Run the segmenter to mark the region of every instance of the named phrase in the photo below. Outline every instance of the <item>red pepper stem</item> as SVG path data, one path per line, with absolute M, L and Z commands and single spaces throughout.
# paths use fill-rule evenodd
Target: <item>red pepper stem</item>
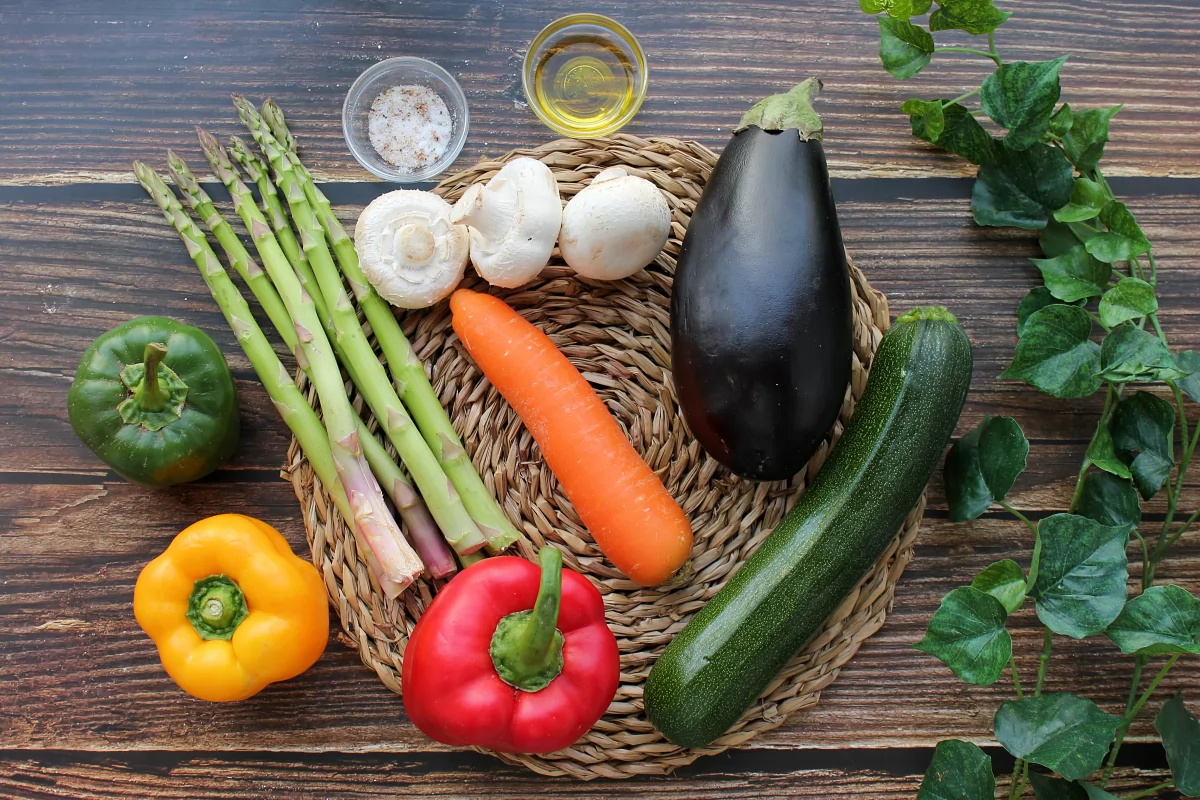
M 491 641 L 490 652 L 496 671 L 505 682 L 523 691 L 536 692 L 548 685 L 561 672 L 563 665 L 563 636 L 557 629 L 562 593 L 562 556 L 557 549 L 546 545 L 539 553 L 541 576 L 539 590 L 533 609 L 510 614 L 500 620 Z
M 550 659 L 550 653 L 554 640 L 561 602 L 562 568 L 562 558 L 560 553 L 555 547 L 543 547 L 539 554 L 539 561 L 542 571 L 539 591 L 532 614 L 525 624 L 522 637 L 527 660 L 530 664 L 546 665 Z
M 168 396 L 161 385 L 159 379 L 159 366 L 167 354 L 167 345 L 160 343 L 152 342 L 145 345 L 144 353 L 144 365 L 145 369 L 143 380 L 134 393 L 135 399 L 139 407 L 145 411 L 154 412 L 160 411 L 167 405 Z

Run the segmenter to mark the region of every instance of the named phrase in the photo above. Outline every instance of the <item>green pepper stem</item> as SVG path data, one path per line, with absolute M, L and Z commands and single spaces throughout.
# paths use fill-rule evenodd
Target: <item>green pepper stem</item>
M 159 367 L 168 352 L 167 346 L 161 343 L 151 342 L 146 345 L 144 351 L 144 378 L 134 392 L 135 401 L 142 410 L 150 412 L 158 412 L 165 408 L 169 400 L 168 395 L 160 383 L 159 378 Z
M 188 602 L 186 616 L 198 634 L 205 640 L 217 639 L 229 640 L 249 612 L 245 598 L 238 584 L 222 573 L 196 580 Z
M 541 578 L 538 595 L 532 610 L 513 613 L 501 619 L 492 638 L 490 650 L 494 665 L 501 678 L 514 687 L 526 691 L 535 692 L 545 687 L 561 672 L 563 665 L 562 651 L 563 638 L 557 627 L 562 595 L 562 557 L 557 549 L 548 546 L 542 548 L 539 555 Z

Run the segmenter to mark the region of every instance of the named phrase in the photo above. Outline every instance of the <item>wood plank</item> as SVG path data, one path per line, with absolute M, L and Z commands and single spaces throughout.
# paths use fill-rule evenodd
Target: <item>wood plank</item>
M 887 760 L 888 770 L 870 768 L 880 761 L 872 751 L 851 750 L 805 758 L 786 753 L 771 759 L 742 753 L 705 760 L 671 776 L 582 783 L 566 779 L 544 778 L 476 754 L 401 756 L 387 753 L 339 756 L 335 761 L 323 756 L 254 754 L 145 753 L 102 755 L 66 753 L 0 753 L 0 793 L 14 800 L 44 800 L 61 797 L 102 800 L 136 797 L 196 800 L 273 797 L 285 799 L 319 797 L 329 800 L 425 795 L 458 798 L 573 798 L 587 800 L 632 796 L 662 800 L 748 800 L 752 798 L 868 798 L 872 800 L 908 800 L 916 794 L 929 752 L 904 753 Z M 1161 770 L 1118 769 L 1109 788 L 1126 795 L 1161 783 L 1165 775 Z
M 82 188 L 76 200 L 70 192 L 10 191 L 0 205 L 0 253 L 5 291 L 0 298 L 0 421 L 12 433 L 0 440 L 0 464 L 6 472 L 95 472 L 102 467 L 75 439 L 66 418 L 64 396 L 81 353 L 96 335 L 140 313 L 161 313 L 201 327 L 217 340 L 240 383 L 246 440 L 230 468 L 273 470 L 283 461 L 287 435 L 180 242 L 149 201 L 130 186 L 119 201 Z M 851 180 L 839 183 L 840 215 L 847 244 L 874 286 L 889 295 L 895 313 L 917 305 L 945 304 L 958 314 L 972 337 L 976 362 L 974 384 L 963 425 L 973 425 L 984 413 L 1016 415 L 1034 443 L 1047 442 L 1048 473 L 1036 473 L 1036 485 L 1065 480 L 1075 473 L 1076 452 L 1089 439 L 1099 400 L 1057 401 L 1021 385 L 995 380 L 1010 359 L 1014 340 L 1013 313 L 1020 298 L 1036 283 L 1036 271 L 1025 259 L 1037 252 L 1029 233 L 974 227 L 958 182 L 948 194 L 906 199 L 905 189 L 880 198 Z M 1188 194 L 1128 198 L 1160 254 L 1163 325 L 1177 347 L 1200 347 L 1200 321 L 1191 298 L 1200 297 L 1200 274 L 1184 267 L 1200 258 L 1200 209 Z M 1035 509 L 1061 508 L 1063 485 L 1050 497 L 1029 498 Z M 349 223 L 362 206 L 343 205 L 337 210 Z M 29 192 L 34 201 L 20 202 L 21 192 Z M 869 184 L 886 189 L 888 180 Z
M 139 568 L 163 549 L 175 531 L 201 517 L 230 510 L 249 512 L 280 528 L 301 553 L 304 545 L 298 508 L 287 484 L 195 484 L 156 494 L 120 482 L 101 486 L 40 487 L 0 486 L 0 506 L 24 509 L 0 529 L 0 683 L 12 689 L 0 703 L 0 748 L 132 749 L 222 749 L 427 751 L 445 749 L 423 737 L 404 717 L 402 705 L 358 659 L 355 651 L 334 641 L 314 669 L 242 703 L 216 706 L 185 697 L 162 671 L 151 643 L 137 628 L 129 606 Z M 917 555 L 898 588 L 895 609 L 882 631 L 869 640 L 815 709 L 750 743 L 753 748 L 926 747 L 949 735 L 988 741 L 992 712 L 1008 694 L 1005 682 L 986 688 L 964 686 L 931 657 L 911 650 L 943 595 L 994 560 L 1010 557 L 1028 565 L 1030 541 L 1021 524 L 994 516 L 965 527 L 929 518 L 918 537 Z M 1110 710 L 1125 702 L 1131 663 L 1102 638 L 1080 643 L 1061 640 L 1047 684 L 1050 691 L 1080 688 Z M 1200 535 L 1183 540 L 1160 574 L 1200 592 Z M 1161 699 L 1178 689 L 1200 698 L 1200 665 L 1194 660 L 1179 663 L 1133 734 L 1140 741 L 1152 734 L 1148 722 Z M 1012 622 L 1021 671 L 1032 676 L 1041 635 L 1031 611 L 1025 610 Z
M 483 154 L 553 139 L 526 107 L 520 89 L 520 61 L 526 45 L 544 24 L 579 8 L 570 2 L 409 2 L 382 7 L 368 0 L 352 0 L 318 10 L 300 10 L 282 0 L 255 0 L 224 8 L 220 14 L 189 4 L 121 3 L 99 12 L 76 0 L 52 5 L 9 4 L 0 8 L 6 31 L 0 46 L 0 180 L 11 182 L 130 179 L 128 162 L 168 147 L 190 147 L 193 124 L 211 126 L 222 135 L 237 130 L 228 94 L 274 95 L 291 116 L 313 168 L 323 175 L 368 177 L 352 160 L 341 137 L 340 112 L 346 89 L 365 67 L 384 56 L 417 55 L 437 60 L 460 78 L 470 102 L 473 130 L 459 164 L 470 164 Z M 589 8 L 624 21 L 641 40 L 651 64 L 650 96 L 628 132 L 694 138 L 718 148 L 747 105 L 813 71 L 826 79 L 825 119 L 831 165 L 839 175 L 968 174 L 969 166 L 912 141 L 898 105 L 910 95 L 952 97 L 981 82 L 990 62 L 949 54 L 908 85 L 894 80 L 878 64 L 878 26 L 852 3 L 673 0 L 648 6 L 635 0 L 602 0 Z M 1070 0 L 1009 0 L 1014 16 L 996 37 L 1006 60 L 1038 60 L 1073 54 L 1063 72 L 1066 99 L 1075 107 L 1126 103 L 1114 126 L 1106 167 L 1111 174 L 1200 175 L 1200 143 L 1191 132 L 1200 107 L 1194 91 L 1200 69 L 1194 43 L 1200 35 L 1200 7 L 1188 0 L 1125 0 L 1088 8 Z M 972 41 L 964 34 L 940 34 L 939 42 L 962 44 Z

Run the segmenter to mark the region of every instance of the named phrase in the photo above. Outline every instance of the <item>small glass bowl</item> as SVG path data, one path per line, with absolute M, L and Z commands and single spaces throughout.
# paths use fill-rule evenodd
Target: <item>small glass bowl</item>
M 523 91 L 528 105 L 543 124 L 559 134 L 584 139 L 605 136 L 619 130 L 633 118 L 639 110 L 646 96 L 649 78 L 648 64 L 641 46 L 632 33 L 617 21 L 599 14 L 581 13 L 567 16 L 554 21 L 541 30 L 530 43 L 523 61 L 522 74 Z M 565 41 L 577 37 L 584 37 L 600 39 L 618 49 L 636 69 L 634 77 L 634 99 L 626 111 L 601 128 L 580 129 L 547 112 L 538 101 L 534 86 L 536 69 L 545 54 Z
M 465 95 L 455 78 L 437 63 L 415 57 L 395 57 L 376 63 L 361 74 L 352 85 L 344 102 L 342 118 L 344 137 L 353 156 L 366 169 L 375 175 L 391 182 L 406 183 L 425 181 L 442 172 L 457 158 L 463 148 L 469 129 L 469 113 Z M 416 172 L 405 172 L 382 158 L 371 143 L 368 130 L 368 117 L 373 101 L 384 91 L 400 85 L 420 85 L 433 90 L 445 101 L 452 119 L 451 138 L 443 157 Z

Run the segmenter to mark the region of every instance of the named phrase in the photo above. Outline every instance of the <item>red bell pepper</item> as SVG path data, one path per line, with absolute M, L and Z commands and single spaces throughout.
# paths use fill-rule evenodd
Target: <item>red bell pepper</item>
M 456 746 L 473 745 L 510 753 L 547 753 L 567 747 L 579 739 L 603 714 L 615 695 L 619 680 L 619 656 L 615 637 L 605 624 L 603 601 L 598 591 L 583 576 L 562 568 L 561 553 L 551 546 L 540 550 L 540 567 L 518 557 L 492 557 L 469 567 L 442 588 L 413 631 L 404 654 L 401 688 L 407 713 L 420 730 L 437 741 Z

